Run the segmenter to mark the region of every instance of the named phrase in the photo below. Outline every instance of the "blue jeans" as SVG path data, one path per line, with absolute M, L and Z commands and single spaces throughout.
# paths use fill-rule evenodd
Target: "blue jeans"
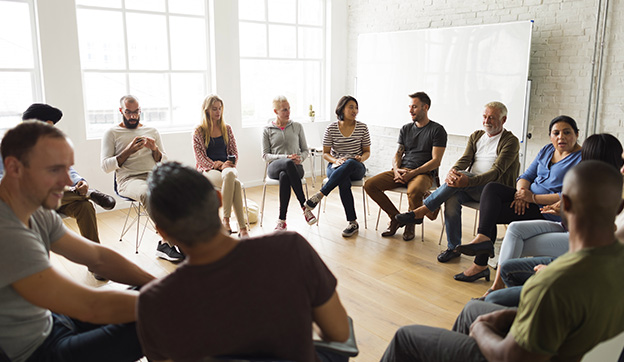
M 329 162 L 327 169 L 328 182 L 319 191 L 326 196 L 335 188 L 339 186 L 339 191 L 344 210 L 346 215 L 347 221 L 355 221 L 357 218 L 354 203 L 354 199 L 351 190 L 351 180 L 361 180 L 364 176 L 366 172 L 366 168 L 363 163 L 360 162 L 353 159 L 349 159 L 336 168 L 332 168 L 333 164 Z
M 92 362 L 127 361 L 131 362 L 140 359 L 143 355 L 137 335 L 135 323 L 108 325 L 97 325 L 78 321 L 63 315 L 52 313 L 53 325 L 51 333 L 29 358 L 27 362 L 43 361 L 48 362 L 77 362 L 88 361 Z
M 424 200 L 424 204 L 429 210 L 433 211 L 439 208 L 443 202 L 445 204 L 444 213 L 447 238 L 447 248 L 452 250 L 461 244 L 462 233 L 461 218 L 461 210 L 462 204 L 473 201 L 479 202 L 482 190 L 486 185 L 460 188 L 450 187 L 445 183 L 438 188 L 428 197 Z

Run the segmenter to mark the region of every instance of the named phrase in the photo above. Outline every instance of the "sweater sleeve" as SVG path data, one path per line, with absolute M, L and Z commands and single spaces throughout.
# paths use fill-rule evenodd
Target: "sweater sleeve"
M 477 131 L 472 133 L 469 137 L 468 144 L 467 142 L 466 148 L 462 156 L 455 164 L 452 168 L 457 170 L 464 171 L 468 169 L 473 163 L 476 152 L 476 143 L 481 135 L 481 131 Z
M 502 175 L 513 165 L 518 157 L 519 151 L 519 142 L 517 138 L 510 133 L 501 136 L 500 143 L 501 143 L 497 157 L 489 170 L 483 173 L 470 178 L 469 181 L 469 186 L 473 186 L 484 185 L 490 182 L 499 180 Z
M 300 154 L 302 163 L 309 155 L 309 148 L 306 139 L 304 130 L 302 125 L 300 123 L 299 125 L 298 137 L 299 141 L 299 147 L 301 151 Z
M 271 131 L 269 127 L 265 127 L 263 130 L 263 134 L 262 145 L 263 151 L 262 158 L 267 162 L 271 162 L 277 159 L 286 157 L 286 155 L 282 155 L 273 153 L 273 148 L 271 142 Z
M 206 156 L 206 150 L 204 144 L 204 137 L 201 132 L 200 128 L 196 128 L 192 139 L 193 143 L 193 147 L 196 163 L 196 169 L 201 172 L 205 172 L 213 169 L 214 162 Z
M 232 155 L 236 156 L 236 162 L 238 162 L 238 153 L 236 141 L 231 127 L 230 125 L 226 125 L 226 127 L 228 134 L 228 141 L 227 150 L 228 156 Z
M 104 133 L 102 140 L 101 147 L 101 167 L 104 172 L 109 173 L 117 170 L 119 167 L 115 152 L 115 147 L 114 136 L 111 128 Z

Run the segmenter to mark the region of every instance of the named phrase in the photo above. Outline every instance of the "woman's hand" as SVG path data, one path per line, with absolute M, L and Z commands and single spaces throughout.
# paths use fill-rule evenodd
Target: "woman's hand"
M 336 166 L 337 167 L 343 164 L 347 159 L 343 157 L 339 157 L 341 158 L 337 158 L 334 163 Z
M 544 206 L 540 209 L 541 213 L 545 214 L 549 214 L 560 215 L 560 209 L 561 201 L 557 201 L 556 203 L 550 205 L 546 205 Z
M 297 165 L 301 164 L 301 157 L 297 154 L 291 154 L 286 157 L 290 159 Z
M 518 189 L 514 196 L 515 201 L 516 200 L 522 200 L 528 203 L 534 202 L 533 201 L 533 194 L 529 189 L 525 188 L 521 188 L 519 189 Z
M 525 214 L 525 210 L 529 208 L 530 204 L 530 203 L 521 199 L 516 199 L 511 203 L 510 208 L 514 208 L 514 212 L 518 215 L 523 215 Z
M 223 169 L 222 167 L 224 163 L 221 161 L 217 161 L 219 160 L 215 161 L 214 161 L 213 165 L 213 169 L 217 170 L 221 170 Z
M 221 168 L 221 170 L 225 170 L 223 169 L 231 167 L 234 168 L 235 166 L 235 164 L 228 160 L 224 163 L 222 163 Z
M 355 155 L 357 156 L 353 157 L 353 159 L 359 162 L 362 162 L 362 156 L 360 155 Z

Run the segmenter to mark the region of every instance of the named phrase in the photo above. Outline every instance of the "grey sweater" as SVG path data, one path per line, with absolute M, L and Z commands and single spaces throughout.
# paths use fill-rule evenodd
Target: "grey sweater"
M 263 159 L 270 162 L 276 159 L 283 158 L 291 154 L 297 154 L 301 157 L 302 161 L 307 158 L 309 151 L 302 125 L 297 122 L 289 121 L 283 130 L 271 123 L 264 128 L 262 141 L 263 151 Z

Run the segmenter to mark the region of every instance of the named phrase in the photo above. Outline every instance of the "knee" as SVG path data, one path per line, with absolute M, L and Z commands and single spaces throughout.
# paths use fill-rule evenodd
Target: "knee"
M 370 193 L 375 191 L 379 189 L 378 188 L 375 184 L 374 182 L 374 178 L 366 180 L 363 187 L 367 194 L 371 194 Z
M 281 171 L 279 174 L 278 178 L 280 182 L 280 185 L 283 182 L 288 181 L 288 175 L 286 171 Z
M 223 172 L 222 174 L 223 182 L 226 183 L 232 183 L 236 180 L 236 176 L 235 172 Z

